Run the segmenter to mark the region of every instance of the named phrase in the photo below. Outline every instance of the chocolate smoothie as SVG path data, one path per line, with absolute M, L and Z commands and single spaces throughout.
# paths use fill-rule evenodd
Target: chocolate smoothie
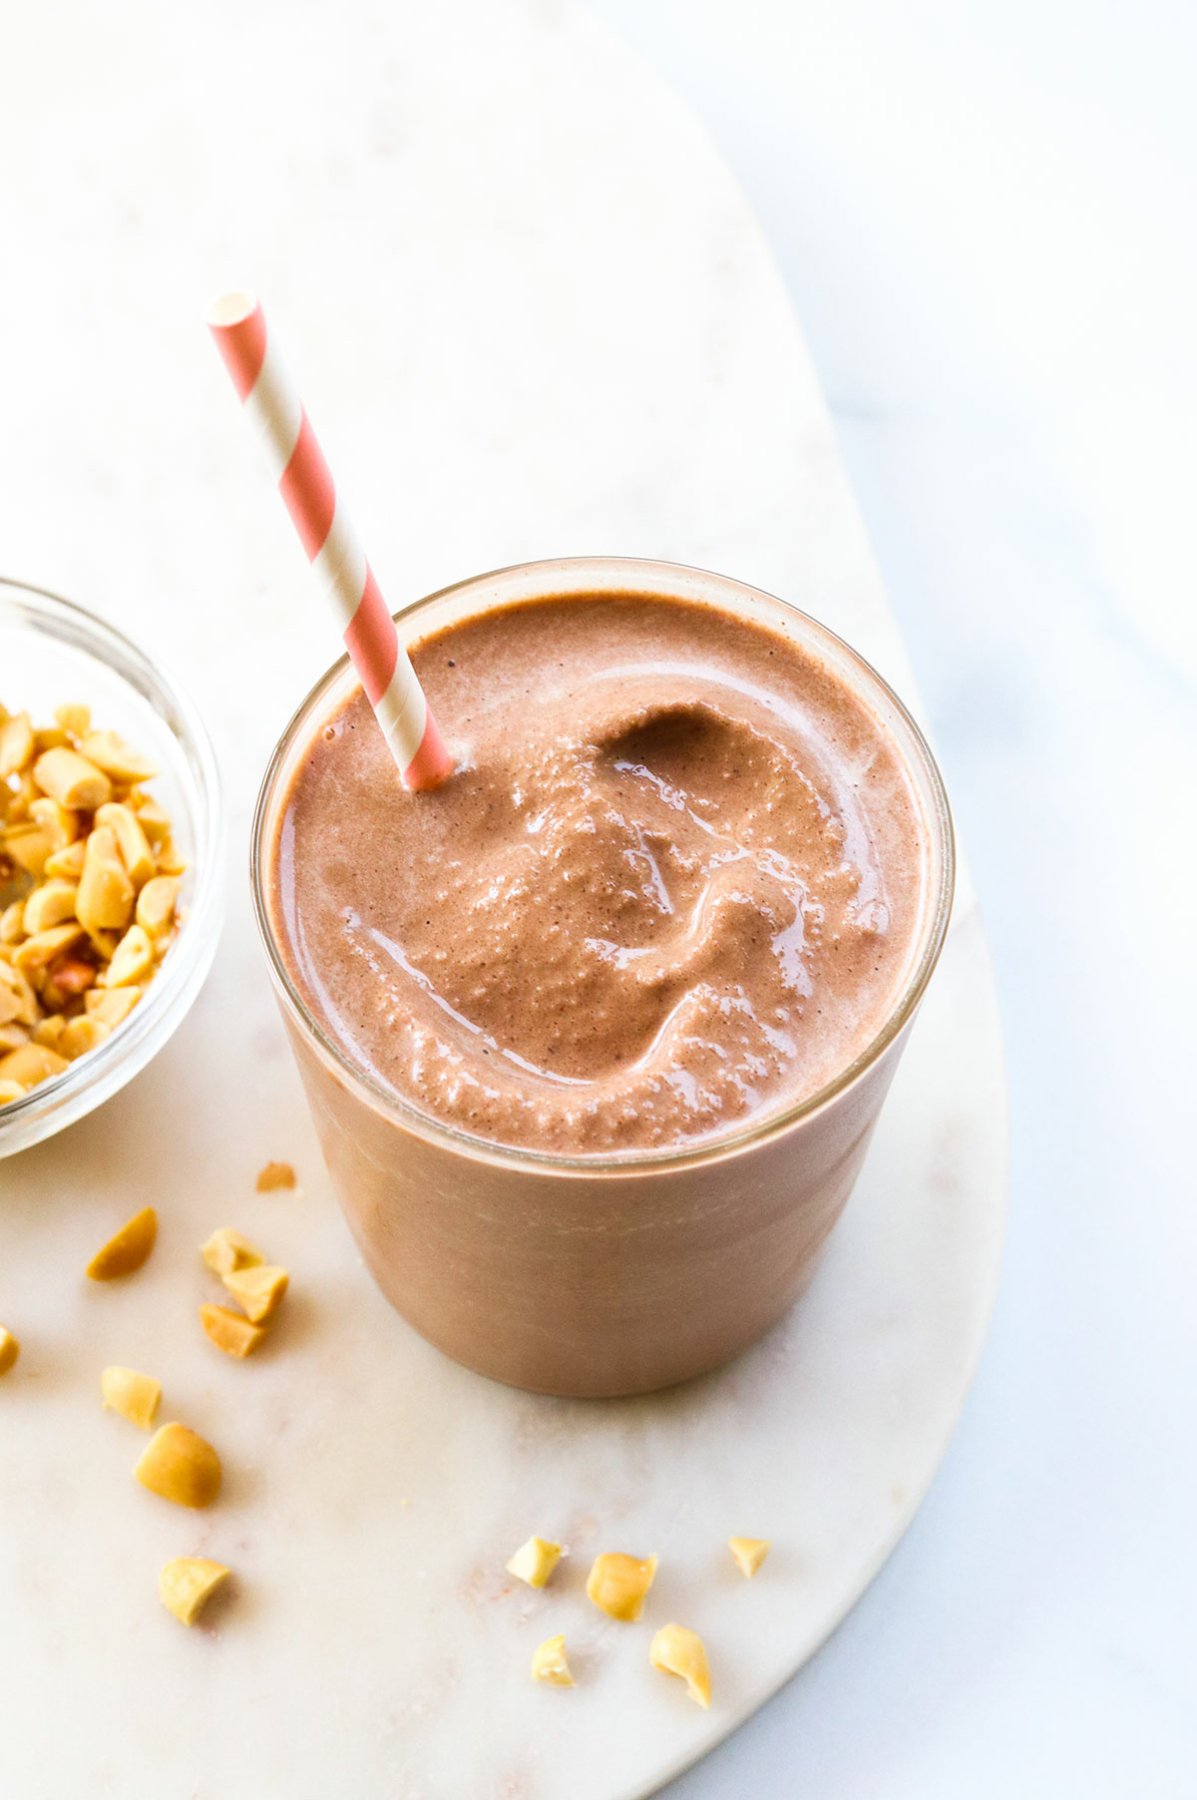
M 360 689 L 311 742 L 281 815 L 274 865 L 276 927 L 307 1005 L 368 1078 L 441 1121 L 498 1143 L 573 1155 L 676 1147 L 735 1129 L 815 1093 L 851 1063 L 877 1032 L 909 967 L 920 881 L 917 809 L 898 750 L 859 698 L 803 647 L 772 631 L 700 604 L 630 594 L 533 601 L 472 618 L 426 640 L 414 660 L 434 710 L 466 748 L 461 771 L 435 794 L 405 792 Z
M 364 1256 L 384 1293 L 423 1335 L 460 1362 L 509 1383 L 562 1395 L 621 1395 L 660 1387 L 712 1369 L 758 1339 L 804 1289 L 851 1189 L 946 928 L 952 883 L 951 831 L 941 785 L 924 742 L 894 696 L 844 644 L 792 607 L 725 577 L 644 561 L 579 558 L 498 571 L 427 598 L 400 620 L 419 675 L 461 765 L 439 792 L 406 793 L 350 667 L 329 671 L 288 727 L 266 775 L 254 829 L 255 904 L 280 1003 L 333 1182 Z

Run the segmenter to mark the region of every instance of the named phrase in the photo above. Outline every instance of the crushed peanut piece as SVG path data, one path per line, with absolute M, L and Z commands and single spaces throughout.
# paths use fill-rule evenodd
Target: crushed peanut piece
M 728 1539 L 728 1546 L 738 1567 L 746 1578 L 751 1578 L 759 1570 L 771 1547 L 771 1541 L 763 1539 L 738 1537 Z
M 18 1082 L 0 1078 L 0 1106 L 6 1105 L 24 1097 L 29 1090 Z
M 242 1360 L 256 1349 L 267 1334 L 265 1327 L 228 1308 L 213 1304 L 204 1304 L 199 1309 L 199 1315 L 204 1331 L 212 1343 L 227 1354 Z
M 185 1625 L 193 1627 L 210 1598 L 230 1579 L 231 1571 L 225 1566 L 206 1558 L 179 1558 L 168 1562 L 161 1571 L 158 1583 L 159 1596 L 166 1608 Z
M 691 1629 L 675 1624 L 667 1624 L 655 1633 L 650 1646 L 650 1661 L 653 1667 L 663 1672 L 678 1676 L 685 1680 L 690 1697 L 705 1709 L 710 1708 L 711 1682 L 708 1658 L 702 1639 Z
M 135 1215 L 101 1248 L 87 1265 L 86 1274 L 92 1280 L 103 1281 L 130 1274 L 140 1269 L 148 1258 L 154 1246 L 157 1232 L 157 1215 L 154 1207 L 145 1207 Z
M 511 1556 L 506 1565 L 507 1571 L 533 1588 L 542 1589 L 546 1586 L 562 1554 L 562 1545 L 533 1535 Z
M 249 1319 L 256 1324 L 269 1320 L 278 1309 L 287 1291 L 289 1275 L 286 1269 L 276 1265 L 259 1264 L 234 1270 L 222 1276 L 225 1287 Z
M 263 1192 L 294 1188 L 296 1184 L 296 1176 L 293 1167 L 289 1163 L 272 1161 L 267 1163 L 257 1176 L 256 1191 Z
M 140 925 L 132 924 L 114 950 L 107 970 L 100 979 L 109 989 L 142 983 L 151 971 L 154 959 L 154 946 L 148 934 Z
M 20 1354 L 20 1345 L 17 1337 L 4 1327 L 0 1327 L 0 1376 L 7 1374 L 15 1364 Z
M 201 1248 L 201 1255 L 205 1265 L 217 1275 L 223 1277 L 233 1271 L 261 1265 L 266 1261 L 262 1254 L 239 1233 L 228 1227 L 216 1230 Z
M 159 1428 L 142 1454 L 133 1471 L 136 1479 L 149 1490 L 174 1503 L 196 1509 L 204 1508 L 213 1503 L 219 1494 L 222 1477 L 220 1458 L 214 1448 L 190 1429 L 173 1421 Z
M 58 709 L 56 725 L 35 729 L 27 714 L 10 715 L 0 705 L 0 887 L 7 901 L 0 913 L 0 1055 L 26 1049 L 30 1039 L 44 1051 L 59 1052 L 59 1031 L 38 1029 L 55 1018 L 69 1025 L 85 1012 L 113 1030 L 135 1006 L 174 940 L 182 862 L 172 844 L 170 820 L 141 786 L 155 771 L 111 732 L 93 731 L 88 708 L 69 704 Z M 1 1076 L 0 1106 L 12 1101 L 11 1083 L 23 1093 L 66 1066 L 40 1055 L 22 1058 Z M 87 1054 L 108 1034 L 87 1028 L 71 1033 L 70 1058 Z M 85 997 L 102 990 L 130 993 L 130 998 L 100 1009 Z
M 652 1585 L 658 1564 L 656 1555 L 641 1559 L 622 1553 L 604 1553 L 595 1558 L 586 1585 L 587 1596 L 597 1608 L 616 1620 L 634 1623 L 640 1617 L 646 1597 Z
M 68 747 L 61 746 L 44 751 L 33 764 L 33 778 L 41 792 L 56 802 L 65 810 L 94 812 L 112 798 L 112 785 L 108 776 L 91 759 Z
M 69 1066 L 67 1060 L 53 1050 L 41 1044 L 27 1043 L 10 1050 L 8 1054 L 0 1056 L 0 1080 L 17 1084 L 25 1091 L 53 1075 L 61 1072 Z
M 135 1370 L 119 1366 L 110 1366 L 103 1370 L 101 1376 L 101 1393 L 104 1407 L 117 1413 L 139 1427 L 148 1430 L 152 1428 L 161 1396 L 161 1384 L 156 1380 Z
M 533 1654 L 530 1667 L 531 1676 L 534 1681 L 558 1687 L 571 1688 L 576 1685 L 565 1654 L 565 1639 L 562 1633 L 546 1640 L 539 1645 Z
M 56 1050 L 71 1061 L 95 1048 L 111 1034 L 111 1028 L 99 1019 L 84 1015 L 63 1022 L 62 1028 L 56 1035 Z M 62 1015 L 55 1015 L 61 1020 Z
M 153 765 L 136 754 L 114 731 L 89 731 L 80 740 L 81 754 L 114 779 L 124 784 L 135 785 L 152 778 L 157 773 Z

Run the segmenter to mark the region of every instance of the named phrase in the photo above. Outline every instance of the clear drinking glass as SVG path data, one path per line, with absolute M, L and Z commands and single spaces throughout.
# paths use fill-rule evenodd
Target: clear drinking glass
M 939 771 L 918 728 L 890 688 L 843 640 L 788 604 L 729 578 L 675 565 L 616 557 L 534 562 L 480 576 L 428 596 L 395 616 L 410 645 L 454 622 L 518 600 L 611 592 L 683 598 L 747 617 L 801 642 L 865 702 L 903 754 L 921 816 L 920 915 L 901 991 L 874 1040 L 818 1093 L 720 1137 L 687 1147 L 571 1157 L 495 1144 L 433 1118 L 369 1078 L 312 1016 L 289 973 L 271 902 L 276 827 L 300 757 L 357 681 L 345 658 L 321 679 L 289 722 L 266 770 L 253 825 L 251 857 L 255 911 L 277 995 L 336 1191 L 370 1269 L 392 1303 L 425 1337 L 460 1362 L 510 1384 L 563 1395 L 610 1396 L 659 1388 L 715 1368 L 761 1337 L 802 1291 L 850 1192 L 918 1005 L 942 948 L 951 906 L 954 864 L 950 815 Z

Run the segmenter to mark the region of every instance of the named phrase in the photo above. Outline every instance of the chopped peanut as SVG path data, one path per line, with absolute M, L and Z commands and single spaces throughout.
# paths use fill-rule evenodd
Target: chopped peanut
M 68 703 L 56 708 L 54 717 L 57 724 L 68 736 L 78 739 L 87 734 L 91 725 L 91 714 L 89 706 L 79 703 Z
M 154 958 L 153 945 L 147 933 L 140 925 L 134 924 L 122 937 L 113 954 L 105 978 L 105 983 L 109 989 L 141 983 L 151 971 Z
M 272 1161 L 267 1163 L 259 1173 L 256 1180 L 256 1190 L 261 1193 L 281 1189 L 293 1189 L 296 1185 L 296 1176 L 293 1167 L 289 1163 Z
M 133 1471 L 136 1479 L 151 1491 L 176 1504 L 198 1509 L 212 1505 L 220 1490 L 223 1471 L 219 1457 L 213 1447 L 184 1425 L 172 1422 L 159 1428 L 142 1454 Z
M 7 1079 L 0 1079 L 0 1107 L 22 1098 L 29 1090 L 23 1084 Z
M 199 1317 L 204 1330 L 211 1342 L 227 1354 L 242 1359 L 254 1352 L 267 1334 L 265 1326 L 254 1322 L 229 1308 L 209 1303 L 199 1307 Z
M 47 879 L 32 892 L 25 904 L 23 918 L 24 932 L 31 936 L 75 918 L 76 903 L 78 891 L 76 885 L 61 879 Z
M 170 821 L 161 806 L 138 790 L 134 790 L 128 797 L 128 802 L 136 812 L 141 826 L 151 846 L 156 848 L 168 840 L 170 835 Z
M 32 1042 L 42 1045 L 55 1051 L 59 1051 L 59 1041 L 69 1022 L 62 1014 L 53 1014 L 38 1022 L 32 1033 Z
M 113 990 L 89 989 L 85 995 L 84 1004 L 87 1015 L 113 1028 L 124 1020 L 140 998 L 142 989 L 134 986 Z
M 171 876 L 152 876 L 140 890 L 135 909 L 136 923 L 144 929 L 151 938 L 157 938 L 170 928 L 174 915 L 176 898 L 179 886 L 179 878 Z
M 155 874 L 155 862 L 143 829 L 134 813 L 127 804 L 110 803 L 99 808 L 95 817 L 96 826 L 112 831 L 128 876 L 135 889 L 140 889 Z
M 13 951 L 13 964 L 32 981 L 43 978 L 51 965 L 58 957 L 74 946 L 83 935 L 83 928 L 75 921 L 47 928 L 26 939 Z
M 71 1061 L 93 1049 L 111 1035 L 111 1028 L 96 1018 L 83 1015 L 67 1021 L 58 1035 L 56 1045 L 57 1052 Z
M 531 1660 L 530 1672 L 533 1680 L 544 1684 L 567 1688 L 576 1686 L 565 1653 L 565 1639 L 562 1633 L 546 1640 L 537 1647 Z
M 222 1276 L 224 1286 L 249 1319 L 256 1324 L 266 1322 L 274 1315 L 286 1294 L 289 1280 L 288 1270 L 279 1266 L 259 1264 L 230 1271 Z
M 656 1555 L 641 1559 L 622 1553 L 605 1553 L 599 1555 L 592 1566 L 586 1585 L 587 1596 L 597 1608 L 616 1620 L 634 1623 L 640 1617 L 646 1597 L 652 1585 L 658 1564 Z
M 41 791 L 67 810 L 81 810 L 93 812 L 111 799 L 112 787 L 108 776 L 94 761 L 74 750 L 66 747 L 58 747 L 46 751 L 36 759 L 33 770 L 34 778 Z
M 110 1366 L 101 1372 L 101 1390 L 104 1407 L 117 1413 L 145 1430 L 151 1429 L 161 1396 L 161 1384 L 154 1379 L 135 1370 L 118 1366 Z
M 562 1554 L 562 1545 L 533 1535 L 511 1556 L 506 1565 L 507 1571 L 533 1588 L 542 1589 L 546 1586 Z
M 4 781 L 23 770 L 32 759 L 34 752 L 34 735 L 28 713 L 22 713 L 4 719 L 0 727 L 0 781 Z
M 201 1248 L 201 1256 L 206 1266 L 221 1278 L 234 1271 L 262 1265 L 265 1260 L 261 1253 L 239 1233 L 231 1228 L 219 1228 Z
M 209 1600 L 229 1579 L 231 1572 L 226 1566 L 205 1558 L 180 1558 L 168 1562 L 161 1571 L 158 1584 L 159 1597 L 168 1610 L 186 1626 L 193 1626 Z
M 169 949 L 176 929 L 178 888 L 183 865 L 172 844 L 169 819 L 139 785 L 153 770 L 111 732 L 92 732 L 88 708 L 68 704 L 55 725 L 35 729 L 26 715 L 10 715 L 0 706 L 0 761 L 13 764 L 0 778 L 0 873 L 17 892 L 0 911 L 0 1057 L 36 1046 L 39 1059 L 22 1058 L 17 1074 L 0 1077 L 27 1089 L 61 1070 L 40 1056 L 43 1050 L 76 1058 L 89 1052 L 126 1018 Z M 95 1025 L 78 1023 L 81 1009 Z
M 56 855 L 67 849 L 78 836 L 80 825 L 80 814 L 63 807 L 54 800 L 44 796 L 33 799 L 29 806 L 30 818 L 48 833 L 51 843 L 51 854 Z
M 27 1089 L 63 1071 L 69 1066 L 66 1059 L 44 1045 L 27 1043 L 0 1057 L 0 1080 L 14 1082 Z
M 3 849 L 9 858 L 28 874 L 36 879 L 43 874 L 46 860 L 53 850 L 52 835 L 43 827 L 35 823 L 12 823 L 4 829 L 2 840 Z
M 20 1352 L 20 1345 L 18 1339 L 7 1329 L 0 1327 L 0 1376 L 5 1375 L 14 1365 L 18 1359 Z
M 79 741 L 82 754 L 108 775 L 123 783 L 136 784 L 152 778 L 156 772 L 153 765 L 131 750 L 114 731 L 91 731 Z
M 78 887 L 77 917 L 88 932 L 109 929 L 123 932 L 132 919 L 135 900 L 134 886 L 121 858 L 115 834 L 109 827 L 96 827 L 88 837 L 83 868 Z
M 90 1279 L 102 1281 L 124 1276 L 137 1271 L 143 1266 L 153 1249 L 157 1232 L 157 1215 L 154 1207 L 145 1207 L 135 1215 L 101 1248 L 87 1265 L 86 1274 Z
M 650 1662 L 654 1668 L 685 1679 L 690 1697 L 706 1710 L 710 1706 L 711 1682 L 707 1654 L 701 1638 L 691 1629 L 675 1624 L 667 1624 L 655 1633 L 650 1646 Z
M 751 1578 L 759 1570 L 771 1547 L 771 1541 L 753 1538 L 733 1537 L 728 1540 L 728 1546 L 737 1566 L 746 1578 Z

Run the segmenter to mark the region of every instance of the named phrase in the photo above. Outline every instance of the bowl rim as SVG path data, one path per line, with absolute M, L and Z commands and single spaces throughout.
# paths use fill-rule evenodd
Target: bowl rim
M 44 586 L 0 574 L 0 602 L 10 593 L 32 599 L 36 611 L 66 627 L 56 635 L 101 663 L 154 709 L 181 746 L 189 770 L 194 771 L 195 839 L 189 870 L 195 879 L 186 915 L 176 941 L 137 1007 L 103 1043 L 0 1109 L 0 1156 L 7 1153 L 6 1139 L 21 1137 L 12 1150 L 28 1147 L 81 1118 L 115 1092 L 157 1053 L 189 1008 L 211 960 L 220 926 L 222 887 L 220 850 L 224 832 L 223 793 L 214 746 L 197 706 L 175 676 L 102 616 Z
M 477 591 L 480 612 L 499 602 L 485 595 L 489 584 L 541 577 L 560 570 L 566 589 L 569 578 L 595 571 L 595 589 L 604 593 L 666 592 L 650 583 L 675 580 L 677 596 L 694 598 L 685 581 L 736 590 L 795 620 L 817 645 L 820 641 L 891 708 L 910 743 L 898 741 L 899 752 L 926 784 L 925 807 L 938 850 L 938 879 L 925 924 L 919 954 L 878 1031 L 852 1061 L 814 1093 L 723 1135 L 660 1148 L 571 1154 L 519 1146 L 489 1139 L 442 1121 L 369 1077 L 312 1015 L 275 941 L 266 893 L 266 823 L 272 796 L 298 734 L 350 668 L 345 654 L 313 684 L 284 727 L 271 754 L 258 791 L 250 834 L 250 876 L 255 922 L 284 1015 L 338 1080 L 382 1117 L 465 1158 L 511 1168 L 590 1178 L 656 1173 L 721 1160 L 749 1150 L 828 1107 L 867 1074 L 901 1036 L 915 1014 L 941 954 L 952 913 L 956 871 L 954 828 L 943 778 L 926 737 L 904 702 L 867 659 L 824 623 L 791 602 L 755 585 L 708 569 L 657 558 L 599 555 L 540 559 L 506 565 L 454 582 L 412 601 L 392 615 L 416 647 L 421 640 L 410 632 L 414 616 L 440 602 Z

